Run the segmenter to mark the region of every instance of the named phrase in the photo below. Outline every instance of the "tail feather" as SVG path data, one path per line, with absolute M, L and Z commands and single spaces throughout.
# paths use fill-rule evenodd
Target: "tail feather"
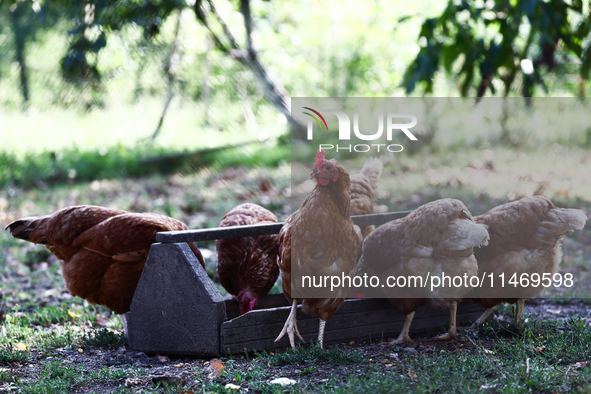
M 11 223 L 5 227 L 5 230 L 8 230 L 14 238 L 17 238 L 36 243 L 44 243 L 47 235 L 35 232 L 40 228 L 41 224 L 38 217 L 30 217 L 17 220 Z
M 541 240 L 550 243 L 556 242 L 556 238 L 571 234 L 575 230 L 579 230 L 584 228 L 587 220 L 586 214 L 582 211 L 577 209 L 555 208 L 548 211 L 545 218 L 541 223 L 536 234 Z
M 378 181 L 381 176 L 383 169 L 383 163 L 380 159 L 376 158 L 371 158 L 366 161 L 363 166 L 360 172 L 368 177 L 373 188 L 376 189 Z

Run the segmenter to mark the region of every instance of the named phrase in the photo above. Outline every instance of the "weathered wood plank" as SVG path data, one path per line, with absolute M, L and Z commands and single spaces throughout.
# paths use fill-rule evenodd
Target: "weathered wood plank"
M 271 224 L 265 224 L 202 229 L 179 231 L 159 232 L 156 236 L 157 242 L 166 243 L 171 243 L 207 241 L 212 240 L 274 234 L 278 234 L 284 223 L 273 223 Z M 409 214 L 411 211 L 402 211 L 400 212 L 393 212 L 364 215 L 352 216 L 354 223 L 360 226 L 370 225 L 374 225 L 378 226 L 393 220 L 401 218 Z
M 327 322 L 324 340 L 326 344 L 354 341 L 359 341 L 372 339 L 379 340 L 398 335 L 403 326 L 405 317 L 394 310 L 386 299 L 366 299 L 364 300 L 347 300 L 341 309 Z M 269 350 L 285 348 L 289 346 L 287 336 L 275 344 L 274 340 L 281 330 L 289 313 L 290 307 L 281 307 L 272 309 L 253 311 L 229 321 L 222 323 L 220 343 L 222 353 L 242 353 L 246 350 Z M 449 312 L 425 306 L 418 309 L 411 327 L 411 335 L 438 327 L 445 328 L 449 323 Z M 307 342 L 316 341 L 318 330 L 319 318 L 303 314 L 300 305 L 297 315 L 299 331 Z M 469 301 L 465 301 L 458 306 L 457 319 L 459 325 L 474 321 L 485 310 L 480 306 Z
M 200 356 L 213 356 L 219 353 L 220 325 L 226 320 L 225 305 L 221 296 L 194 254 L 186 243 L 178 244 L 153 244 L 135 292 L 127 318 L 128 324 L 128 342 L 131 350 L 164 354 L 180 354 Z
M 361 226 L 372 225 L 379 226 L 391 221 L 402 218 L 408 215 L 411 211 L 399 211 L 397 212 L 378 213 L 372 214 L 351 216 L 351 217 L 356 225 Z
M 232 238 L 274 234 L 278 234 L 284 223 L 266 223 L 268 224 L 251 225 L 203 229 L 179 231 L 159 232 L 156 236 L 157 242 L 168 243 L 207 241 L 211 240 Z

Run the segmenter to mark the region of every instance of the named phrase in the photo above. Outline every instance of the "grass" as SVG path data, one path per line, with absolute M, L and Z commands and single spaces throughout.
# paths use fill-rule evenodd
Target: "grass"
M 41 369 L 38 375 L 38 380 L 29 385 L 21 385 L 19 388 L 20 392 L 27 394 L 42 393 L 69 393 L 73 388 L 87 386 L 96 381 L 100 381 L 104 384 L 116 383 L 128 376 L 131 372 L 122 369 L 114 370 L 103 368 L 96 372 L 86 372 L 81 365 L 70 365 L 66 362 L 62 361 L 52 361 L 41 365 Z
M 303 378 L 295 385 L 284 391 L 289 392 L 306 391 L 336 393 L 385 393 L 397 391 L 412 392 L 448 392 L 469 393 L 481 390 L 492 390 L 496 392 L 570 392 L 579 389 L 585 392 L 591 382 L 591 368 L 580 362 L 589 360 L 591 356 L 591 332 L 588 322 L 580 318 L 572 318 L 566 321 L 557 321 L 530 319 L 524 326 L 521 335 L 512 338 L 488 336 L 474 338 L 478 345 L 473 351 L 439 348 L 436 352 L 407 354 L 399 352 L 400 359 L 389 361 L 393 368 L 385 369 L 378 363 L 373 363 L 360 374 L 358 368 L 369 360 L 356 350 L 347 348 L 333 347 L 324 352 L 314 348 L 300 348 L 271 355 L 259 355 L 253 362 L 267 361 L 272 365 L 294 365 L 309 364 L 313 366 L 329 364 L 335 374 L 348 363 L 353 363 L 353 367 L 345 368 L 345 379 L 334 376 L 319 384 L 310 384 Z M 391 357 L 394 348 L 385 351 Z M 474 332 L 463 335 L 475 336 Z M 305 375 L 306 369 L 299 373 Z
M 6 364 L 16 362 L 24 362 L 28 360 L 29 358 L 29 354 L 21 351 L 1 350 L 0 353 L 0 364 Z
M 7 313 L 2 324 L 6 336 L 0 336 L 0 362 L 25 361 L 28 357 L 28 351 L 49 351 L 60 348 L 67 347 L 74 348 L 81 345 L 102 347 L 107 346 L 119 347 L 124 345 L 126 341 L 123 335 L 117 334 L 105 328 L 95 329 L 91 327 L 98 327 L 97 320 L 97 314 L 102 312 L 103 308 L 92 306 L 85 308 L 73 308 L 76 304 L 68 305 L 64 303 L 59 307 L 54 306 L 38 308 L 29 312 L 21 312 L 16 305 L 11 313 Z M 17 344 L 25 346 L 26 350 L 17 350 Z
M 156 173 L 169 174 L 177 172 L 189 172 L 201 167 L 223 168 L 239 165 L 254 167 L 260 166 L 273 167 L 289 160 L 290 154 L 289 146 L 277 146 L 272 143 L 251 144 L 225 150 L 207 149 L 199 148 L 192 152 L 185 150 L 173 150 L 152 144 L 142 143 L 131 147 L 117 145 L 93 151 L 74 148 L 59 151 L 29 152 L 22 155 L 10 152 L 0 152 L 0 187 L 28 187 L 46 188 L 48 184 L 82 182 L 100 179 L 136 178 Z
M 117 334 L 103 327 L 102 329 L 88 333 L 85 333 L 82 337 L 80 341 L 80 345 L 99 347 L 116 347 L 116 348 L 126 345 L 126 340 L 124 334 Z
M 231 380 L 235 384 L 261 393 L 286 392 L 320 392 L 333 393 L 446 392 L 469 393 L 480 391 L 507 392 L 522 392 L 527 391 L 544 393 L 581 391 L 586 392 L 591 382 L 591 367 L 586 364 L 591 356 L 591 330 L 588 322 L 578 316 L 565 321 L 556 321 L 531 318 L 524 325 L 519 335 L 511 337 L 498 337 L 493 329 L 474 332 L 460 332 L 460 340 L 453 346 L 433 346 L 434 351 L 407 353 L 397 347 L 373 349 L 370 354 L 364 354 L 361 350 L 345 346 L 333 346 L 324 351 L 314 347 L 300 347 L 276 353 L 258 353 L 245 365 L 233 360 L 225 360 L 224 382 Z M 298 382 L 294 386 L 275 387 L 266 383 L 272 378 L 282 375 L 291 377 Z M 205 391 L 226 392 L 223 383 L 210 382 L 204 385 Z M 458 348 L 462 343 L 476 343 L 470 350 Z M 320 380 L 317 375 L 323 370 L 329 370 Z M 380 362 L 383 357 L 387 363 Z
M 324 362 L 337 365 L 342 364 L 359 364 L 364 361 L 364 357 L 362 353 L 354 349 L 344 348 L 336 346 L 331 347 L 325 350 L 319 348 L 315 346 L 312 346 L 307 348 L 299 347 L 295 349 L 281 352 L 267 358 L 268 362 L 272 365 L 279 366 L 299 364 L 301 363 L 313 365 L 320 362 Z M 306 372 L 301 373 L 313 372 L 311 370 Z M 258 357 L 266 357 L 264 355 Z

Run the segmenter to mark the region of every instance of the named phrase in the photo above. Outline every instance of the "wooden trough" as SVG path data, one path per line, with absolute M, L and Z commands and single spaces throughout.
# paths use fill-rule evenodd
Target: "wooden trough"
M 286 321 L 290 308 L 283 294 L 269 295 L 260 299 L 256 309 L 240 316 L 236 300 L 224 300 L 186 243 L 219 239 L 252 236 L 278 233 L 283 223 L 158 233 L 157 243 L 152 245 L 147 261 L 133 298 L 130 310 L 127 314 L 129 347 L 136 351 L 164 354 L 177 354 L 197 356 L 212 356 L 285 348 L 289 346 L 287 335 L 278 342 L 274 341 Z M 354 299 L 345 301 L 344 306 L 327 322 L 324 340 L 326 344 L 368 340 L 379 340 L 398 335 L 403 326 L 405 317 L 394 310 L 386 299 Z M 417 310 L 411 329 L 411 333 L 423 332 L 429 329 L 446 326 L 449 322 L 449 312 L 424 306 Z M 318 317 L 306 316 L 299 305 L 297 316 L 299 330 L 307 344 L 316 339 L 318 331 Z M 410 212 L 394 212 L 390 213 L 354 216 L 354 222 L 359 225 L 379 225 L 405 216 Z M 458 326 L 474 321 L 485 310 L 479 305 L 466 301 L 458 306 L 457 317 Z

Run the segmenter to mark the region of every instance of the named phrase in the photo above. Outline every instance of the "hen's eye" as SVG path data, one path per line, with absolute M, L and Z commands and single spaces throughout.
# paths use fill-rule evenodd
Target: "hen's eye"
M 325 165 L 325 169 L 329 170 L 328 169 L 331 167 L 329 165 Z

